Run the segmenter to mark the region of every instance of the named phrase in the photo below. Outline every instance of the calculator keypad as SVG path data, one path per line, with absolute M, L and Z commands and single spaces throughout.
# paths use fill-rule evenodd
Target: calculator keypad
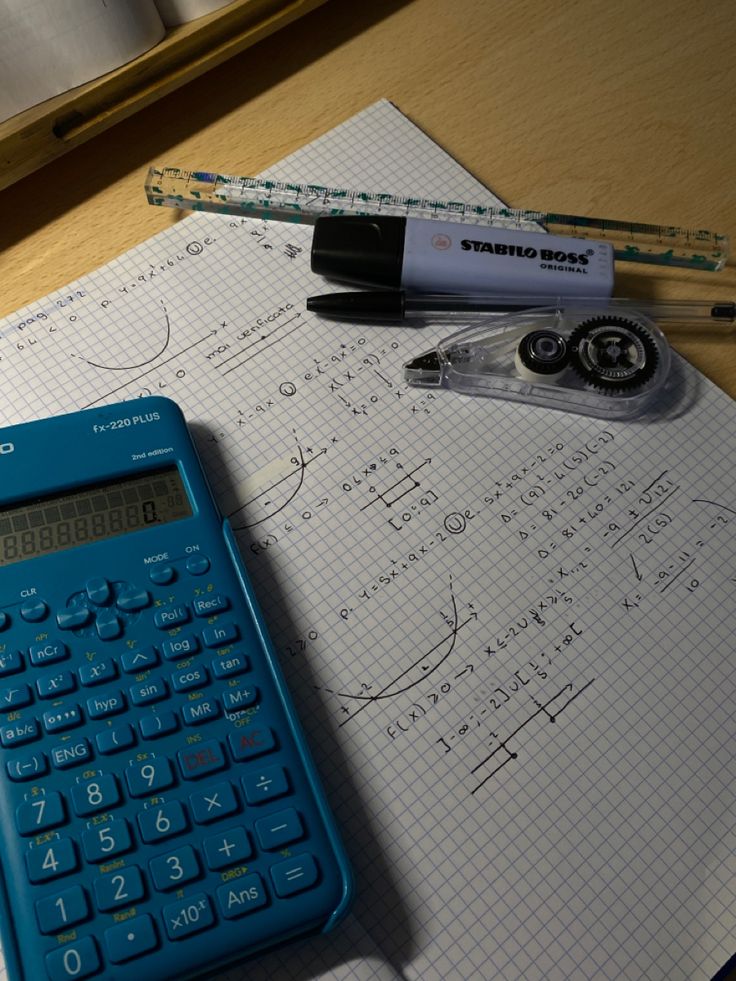
M 211 574 L 215 564 L 209 556 L 191 555 L 185 560 L 152 565 L 145 588 L 106 577 L 91 577 L 58 609 L 42 597 L 28 602 L 18 610 L 25 632 L 6 622 L 0 658 L 0 750 L 14 843 L 9 851 L 23 858 L 6 869 L 11 894 L 21 908 L 32 908 L 38 934 L 49 941 L 37 953 L 38 976 L 57 981 L 103 975 L 114 966 L 115 978 L 140 978 L 139 957 L 159 958 L 150 976 L 173 977 L 183 973 L 169 949 L 186 952 L 182 964 L 191 970 L 191 951 L 200 951 L 204 971 L 212 957 L 195 940 L 207 931 L 218 931 L 217 946 L 234 957 L 245 941 L 239 922 L 244 917 L 263 924 L 265 941 L 293 930 L 309 916 L 294 898 L 308 891 L 329 911 L 335 907 L 332 849 L 293 743 L 278 691 L 245 611 Z

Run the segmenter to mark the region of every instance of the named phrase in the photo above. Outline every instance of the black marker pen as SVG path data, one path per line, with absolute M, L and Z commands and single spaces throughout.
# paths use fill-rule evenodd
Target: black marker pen
M 311 255 L 311 270 L 328 278 L 359 285 L 419 292 L 485 293 L 610 296 L 614 281 L 614 258 L 612 244 L 605 242 L 496 227 L 482 227 L 463 222 L 446 222 L 399 216 L 341 216 L 322 216 L 316 220 Z

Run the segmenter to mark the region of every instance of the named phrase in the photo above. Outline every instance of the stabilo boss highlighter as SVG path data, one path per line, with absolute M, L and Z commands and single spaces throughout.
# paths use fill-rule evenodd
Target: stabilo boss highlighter
M 609 242 L 549 235 L 544 233 L 395 216 L 321 216 L 316 220 L 311 253 L 311 270 L 328 278 L 362 286 L 401 289 L 411 292 L 493 292 L 574 296 L 611 296 L 614 282 L 614 251 Z

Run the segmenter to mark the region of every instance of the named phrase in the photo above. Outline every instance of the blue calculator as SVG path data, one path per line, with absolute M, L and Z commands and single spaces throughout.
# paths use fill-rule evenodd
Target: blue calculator
M 291 704 L 230 527 L 217 510 L 180 409 L 166 398 L 149 398 L 0 429 L 0 916 L 3 950 L 11 981 L 69 981 L 91 977 L 158 981 L 200 977 L 292 938 L 333 928 L 349 907 L 352 888 L 349 867 Z

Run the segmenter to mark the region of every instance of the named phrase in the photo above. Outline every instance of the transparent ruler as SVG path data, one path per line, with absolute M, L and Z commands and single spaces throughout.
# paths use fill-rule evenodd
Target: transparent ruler
M 728 237 L 710 231 L 509 208 L 497 208 L 465 203 L 348 190 L 309 184 L 298 184 L 166 167 L 152 168 L 148 172 L 145 187 L 149 203 L 183 209 L 235 214 L 261 219 L 310 224 L 323 215 L 394 215 L 527 230 L 542 228 L 551 234 L 611 242 L 617 260 L 718 271 L 726 265 L 729 249 Z

